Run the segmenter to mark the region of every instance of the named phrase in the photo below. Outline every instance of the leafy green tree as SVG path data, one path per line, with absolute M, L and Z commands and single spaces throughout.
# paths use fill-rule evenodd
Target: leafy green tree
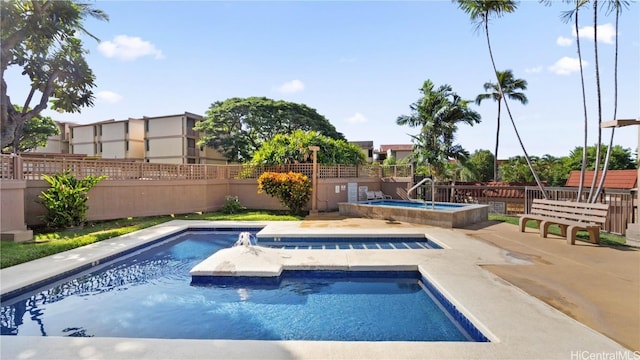
M 615 144 L 610 151 L 610 159 L 608 167 L 611 170 L 635 169 L 637 165 L 631 150 Z M 583 151 L 583 147 L 576 147 L 566 159 L 565 164 L 567 171 L 577 170 L 581 170 Z M 586 157 L 588 166 L 586 170 L 594 170 L 594 166 L 597 153 L 597 145 L 587 147 Z M 608 152 L 608 146 L 603 145 L 604 150 Z M 601 171 L 604 165 L 600 163 Z
M 564 186 L 568 177 L 569 172 L 565 166 L 565 157 L 560 158 L 547 154 L 540 158 L 536 162 L 536 168 L 542 180 L 546 181 L 549 186 Z
M 344 140 L 337 140 L 323 135 L 318 132 L 297 130 L 289 134 L 278 134 L 269 140 L 263 142 L 261 148 L 254 153 L 251 163 L 256 164 L 275 165 L 297 163 L 308 163 L 312 161 L 312 153 L 308 147 L 314 145 L 321 147 L 317 154 L 317 162 L 320 164 L 333 165 L 337 164 L 352 165 L 358 165 L 366 163 L 366 157 L 361 148 Z
M 494 160 L 494 155 L 488 150 L 476 150 L 468 159 L 465 164 L 465 170 L 463 170 L 462 178 L 467 181 L 487 182 L 493 179 L 497 181 L 497 179 L 494 175 L 493 167 L 495 163 Z
M 420 132 L 416 135 L 412 135 L 414 146 L 412 157 L 418 164 L 427 163 L 430 173 L 438 178 L 443 176 L 445 167 L 450 159 L 462 160 L 468 157 L 468 152 L 460 145 L 454 144 L 455 134 L 459 123 L 473 125 L 480 122 L 480 114 L 468 108 L 469 101 L 464 100 L 453 91 L 450 85 L 442 85 L 436 89 L 431 80 L 426 80 L 420 90 L 423 97 L 410 106 L 411 114 L 398 116 L 396 122 L 399 126 L 407 125 L 411 127 L 420 127 Z
M 261 144 L 279 134 L 289 134 L 296 130 L 315 131 L 325 136 L 338 140 L 345 140 L 344 135 L 338 132 L 332 124 L 315 110 L 302 104 L 274 100 L 263 97 L 251 97 L 247 98 L 233 98 L 213 103 L 207 111 L 203 120 L 197 123 L 195 129 L 204 133 L 199 144 L 210 146 L 224 155 L 232 162 L 247 162 L 253 157 L 253 153 L 263 145 Z
M 491 45 L 489 30 L 489 21 L 493 16 L 500 17 L 504 14 L 514 12 L 517 7 L 517 2 L 512 0 L 453 0 L 458 3 L 458 7 L 470 16 L 471 21 L 476 23 L 476 29 L 483 28 L 486 36 L 487 45 L 494 74 L 498 76 L 498 71 L 495 62 Z M 524 154 L 524 157 L 537 184 L 546 199 L 547 196 L 542 183 L 536 173 L 532 162 L 525 148 L 512 115 L 506 98 L 502 96 L 505 107 L 515 133 Z M 498 91 L 504 95 L 504 92 L 499 81 L 497 81 Z
M 41 147 L 46 147 L 49 136 L 58 135 L 60 129 L 52 118 L 44 116 L 35 116 L 25 122 L 21 136 L 9 146 L 2 149 L 4 153 L 11 152 L 17 153 L 20 152 L 26 152 Z M 21 112 L 21 108 L 15 106 L 17 111 Z
M 533 182 L 534 180 L 530 166 L 528 160 L 521 156 L 516 156 L 508 159 L 508 161 L 501 166 L 502 180 L 506 182 Z M 538 161 L 537 157 L 534 156 L 529 159 L 534 165 Z
M 501 118 L 501 106 L 503 95 L 513 100 L 516 100 L 525 105 L 527 104 L 528 100 L 525 94 L 518 90 L 526 90 L 527 86 L 526 80 L 520 79 L 515 79 L 511 70 L 497 72 L 497 80 L 499 84 L 488 82 L 484 83 L 484 90 L 490 92 L 477 95 L 475 102 L 480 105 L 483 100 L 492 99 L 497 102 L 498 106 L 495 148 L 493 158 L 494 156 L 493 171 L 493 178 L 496 182 L 498 179 L 498 157 L 499 141 Z
M 0 2 L 0 47 L 0 75 L 1 79 L 0 94 L 0 148 L 5 148 L 21 137 L 26 122 L 48 107 L 50 101 L 53 109 L 65 112 L 79 112 L 82 107 L 93 106 L 93 90 L 95 78 L 84 57 L 86 52 L 83 48 L 81 39 L 77 35 L 81 32 L 96 38 L 84 29 L 82 22 L 87 16 L 106 21 L 108 16 L 100 10 L 92 8 L 90 4 L 68 0 L 44 1 L 11 0 Z M 31 88 L 20 112 L 16 110 L 10 97 L 4 75 L 6 70 L 13 65 L 22 68 L 22 74 L 29 77 Z

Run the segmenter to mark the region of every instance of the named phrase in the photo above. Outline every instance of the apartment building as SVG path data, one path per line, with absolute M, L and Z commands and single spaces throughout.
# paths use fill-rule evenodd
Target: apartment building
M 144 143 L 144 121 L 140 119 L 129 119 L 120 121 L 110 120 L 91 124 L 75 125 L 71 127 L 70 149 L 70 153 L 75 154 L 85 154 L 91 157 L 96 157 L 104 159 L 121 159 L 142 160 L 145 158 Z
M 57 121 L 55 122 L 59 129 L 59 134 L 57 135 L 49 136 L 46 147 L 38 148 L 34 149 L 33 152 L 40 153 L 61 153 L 66 154 L 70 153 L 70 144 L 69 142 L 70 138 L 71 126 L 77 125 L 75 123 L 65 122 L 59 122 Z
M 202 120 L 202 116 L 192 113 L 186 112 L 181 114 L 152 117 L 144 117 L 145 135 L 145 161 L 154 163 L 225 164 L 227 163 L 226 158 L 213 149 L 197 145 L 200 137 L 198 132 L 193 129 L 198 121 Z
M 407 158 L 412 154 L 413 148 L 413 144 L 392 144 L 388 145 L 380 145 L 380 150 L 376 151 L 377 161 L 381 162 L 388 158 L 393 158 L 397 161 L 403 160 Z
M 63 154 L 71 154 L 104 159 L 124 159 L 159 163 L 227 164 L 226 158 L 216 150 L 205 146 L 198 146 L 200 134 L 193 130 L 195 123 L 203 118 L 199 115 L 187 112 L 180 114 L 153 117 L 131 118 L 124 120 L 109 120 L 87 124 L 79 124 L 64 122 L 56 122 L 60 128 L 60 135 L 49 137 L 47 147 L 35 149 L 34 153 Z
M 369 163 L 373 162 L 374 158 L 374 142 L 372 141 L 349 141 L 349 143 L 357 146 L 360 147 L 365 154 L 367 163 Z

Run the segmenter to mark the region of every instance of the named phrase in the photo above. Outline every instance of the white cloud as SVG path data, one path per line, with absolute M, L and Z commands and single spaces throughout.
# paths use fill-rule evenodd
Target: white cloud
M 364 115 L 358 112 L 352 116 L 348 118 L 347 117 L 347 122 L 353 124 L 359 124 L 367 122 L 368 120 Z
M 116 103 L 122 100 L 124 98 L 121 95 L 111 91 L 101 91 L 96 94 L 96 99 L 107 103 Z
M 597 30 L 598 41 L 608 44 L 614 44 L 616 32 L 615 33 L 615 28 L 612 24 L 609 23 L 601 25 L 598 25 Z M 586 26 L 579 29 L 580 37 L 589 39 L 593 41 L 594 37 L 594 26 Z M 575 30 L 573 32 L 574 37 L 576 35 Z
M 140 57 L 148 56 L 152 56 L 156 59 L 160 59 L 164 58 L 163 52 L 156 48 L 155 45 L 138 37 L 133 37 L 125 35 L 118 35 L 111 41 L 104 41 L 99 44 L 98 49 L 103 55 L 109 58 L 114 58 L 125 61 L 132 61 Z
M 572 73 L 580 71 L 580 63 L 578 58 L 563 57 L 557 61 L 553 65 L 549 67 L 549 70 L 554 73 L 560 75 L 568 75 Z M 583 68 L 588 66 L 588 62 L 582 61 Z
M 556 44 L 563 47 L 571 46 L 573 42 L 573 40 L 574 39 L 561 36 L 559 36 L 556 41 Z
M 289 94 L 299 92 L 303 90 L 304 90 L 305 86 L 303 82 L 299 80 L 296 79 L 285 83 L 278 87 L 277 91 L 284 94 Z
M 525 73 L 538 73 L 542 72 L 543 68 L 542 66 L 536 66 L 534 67 L 525 69 Z

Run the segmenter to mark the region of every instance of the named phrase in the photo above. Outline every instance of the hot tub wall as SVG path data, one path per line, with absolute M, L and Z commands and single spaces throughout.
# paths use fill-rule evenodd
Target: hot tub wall
M 448 210 L 444 211 L 438 210 L 409 208 L 386 206 L 381 206 L 353 203 L 339 203 L 339 210 L 340 214 L 346 216 L 393 220 L 397 221 L 413 223 L 436 226 L 446 228 L 462 228 L 480 222 L 488 220 L 488 205 L 468 205 L 455 210 Z

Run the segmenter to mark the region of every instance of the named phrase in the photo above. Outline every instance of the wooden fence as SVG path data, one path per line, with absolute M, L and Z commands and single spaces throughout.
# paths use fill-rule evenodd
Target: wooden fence
M 233 165 L 187 164 L 169 164 L 126 161 L 96 160 L 59 159 L 18 157 L 7 155 L 1 155 L 1 179 L 41 180 L 43 174 L 49 175 L 69 171 L 80 178 L 90 175 L 106 175 L 108 180 L 197 180 L 220 179 L 255 179 L 265 172 L 287 172 L 291 171 L 302 173 L 310 177 L 313 172 L 313 164 L 307 163 L 270 166 L 239 164 Z M 318 178 L 358 178 L 411 177 L 412 169 L 410 165 L 396 165 L 390 166 L 368 165 L 359 166 L 343 165 L 318 165 Z

